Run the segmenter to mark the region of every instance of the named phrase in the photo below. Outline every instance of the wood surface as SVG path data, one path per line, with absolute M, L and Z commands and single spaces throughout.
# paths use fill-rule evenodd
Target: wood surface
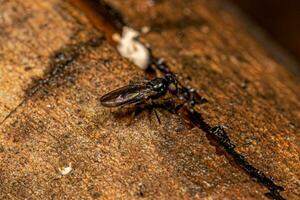
M 111 90 L 127 84 L 132 78 L 144 76 L 143 72 L 127 60 L 120 56 L 106 34 L 112 31 L 92 21 L 91 17 L 71 1 L 0 0 L 0 187 L 0 199 L 207 199 L 266 199 L 267 189 L 250 177 L 227 157 L 219 153 L 204 132 L 195 127 L 190 128 L 181 117 L 159 109 L 158 113 L 162 123 L 158 124 L 154 114 L 142 112 L 128 126 L 131 116 L 128 108 L 110 109 L 102 107 L 99 102 L 99 97 Z M 108 3 L 120 13 L 128 25 L 138 30 L 147 25 L 151 29 L 150 33 L 142 35 L 141 40 L 152 47 L 154 55 L 164 58 L 174 72 L 181 76 L 203 96 L 210 102 L 197 108 L 210 125 L 223 124 L 237 150 L 254 166 L 262 171 L 286 190 L 281 193 L 285 199 L 300 199 L 300 122 L 299 65 L 292 60 L 230 4 L 220 0 L 166 0 L 156 1 L 112 0 Z M 63 176 L 59 169 L 70 164 L 73 168 L 69 175 Z

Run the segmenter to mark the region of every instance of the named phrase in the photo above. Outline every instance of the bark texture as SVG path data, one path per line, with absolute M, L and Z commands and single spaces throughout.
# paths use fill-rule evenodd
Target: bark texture
M 143 197 L 147 199 L 264 199 L 265 188 L 250 178 L 247 174 L 218 151 L 202 131 L 196 128 L 190 129 L 179 116 L 160 110 L 159 114 L 162 124 L 158 124 L 154 115 L 143 112 L 128 126 L 131 115 L 127 109 L 108 109 L 100 106 L 99 97 L 112 89 L 127 84 L 131 78 L 144 75 L 142 71 L 120 56 L 106 37 L 105 27 L 97 29 L 80 9 L 68 2 L 56 0 L 40 1 L 0 0 L 0 199 L 138 199 Z M 300 122 L 299 67 L 261 34 L 259 30 L 240 15 L 232 6 L 221 0 L 155 1 L 111 0 L 110 5 L 120 12 L 128 24 L 137 29 L 147 26 L 151 27 L 151 32 L 142 36 L 143 41 L 150 44 L 155 55 L 164 58 L 170 65 L 173 72 L 192 79 L 187 83 L 197 89 L 210 102 L 198 108 L 210 125 L 222 124 L 228 127 L 227 131 L 238 152 L 245 156 L 251 164 L 262 171 L 285 189 L 282 196 L 288 199 L 298 199 L 300 195 L 300 134 L 299 130 Z M 73 166 L 70 174 L 63 176 L 58 169 L 69 165 Z

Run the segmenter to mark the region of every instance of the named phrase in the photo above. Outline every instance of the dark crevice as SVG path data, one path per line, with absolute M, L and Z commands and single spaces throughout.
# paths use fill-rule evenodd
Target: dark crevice
M 71 3 L 70 4 L 78 8 L 86 14 L 90 21 L 94 26 L 105 34 L 107 40 L 112 44 L 114 44 L 114 42 L 112 38 L 113 33 L 117 32 L 121 33 L 122 29 L 125 24 L 125 23 L 121 14 L 110 6 L 110 5 L 106 3 L 102 0 L 67 0 Z
M 165 20 L 152 22 L 149 26 L 150 27 L 152 32 L 158 32 L 172 30 L 182 30 L 191 27 L 202 27 L 209 24 L 208 23 L 208 22 L 203 19 L 192 19 L 185 16 L 185 17 L 182 18 L 175 21 L 173 20 Z
M 206 123 L 201 114 L 193 109 L 186 109 L 189 120 L 196 126 L 200 129 L 205 132 L 209 140 L 213 140 L 212 144 L 214 144 L 217 149 L 222 148 L 225 153 L 227 158 L 229 157 L 241 168 L 251 177 L 256 179 L 258 183 L 268 188 L 269 192 L 266 196 L 273 199 L 280 200 L 284 199 L 279 193 L 285 189 L 282 187 L 277 185 L 261 171 L 253 166 L 246 160 L 244 156 L 239 153 L 235 150 L 235 145 L 231 141 L 228 135 L 225 131 L 222 126 L 217 126 L 213 127 Z M 81 9 L 88 17 L 97 29 L 104 31 L 106 36 L 108 40 L 111 40 L 111 36 L 113 32 L 120 32 L 125 23 L 120 14 L 110 6 L 102 0 L 98 1 L 94 0 L 68 0 L 72 3 Z M 158 28 L 156 31 L 167 28 L 177 28 L 181 26 L 184 28 L 194 25 L 193 21 L 187 23 L 185 21 L 178 24 L 174 22 L 167 23 L 166 27 L 162 24 L 153 24 Z M 163 73 L 172 73 L 166 63 L 162 63 L 160 66 L 154 65 L 154 69 L 155 68 Z M 197 21 L 196 26 L 202 26 L 206 22 L 201 22 Z M 160 59 L 153 56 L 152 55 L 152 59 L 156 61 Z M 149 72 L 154 73 L 153 69 Z M 162 66 L 163 64 L 163 68 L 159 68 Z
M 208 124 L 205 121 L 200 113 L 194 110 L 188 112 L 189 118 L 194 125 L 198 126 L 201 130 L 205 132 L 209 138 L 214 140 L 218 144 L 222 146 L 222 147 L 234 162 L 252 177 L 256 179 L 258 183 L 262 184 L 269 189 L 269 192 L 265 195 L 273 199 L 280 200 L 285 199 L 280 195 L 280 191 L 284 191 L 284 188 L 275 184 L 272 179 L 267 177 L 261 170 L 257 169 L 248 162 L 243 155 L 239 154 L 235 149 L 235 145 L 233 144 L 222 126 L 218 126 L 212 127 Z M 220 148 L 217 145 L 216 148 Z

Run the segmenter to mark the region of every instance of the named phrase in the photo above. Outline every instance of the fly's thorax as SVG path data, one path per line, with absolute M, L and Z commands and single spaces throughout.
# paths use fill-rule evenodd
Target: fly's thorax
M 165 79 L 161 78 L 157 78 L 153 80 L 152 80 L 148 83 L 154 91 L 158 92 L 159 93 L 164 92 L 167 88 L 168 84 Z

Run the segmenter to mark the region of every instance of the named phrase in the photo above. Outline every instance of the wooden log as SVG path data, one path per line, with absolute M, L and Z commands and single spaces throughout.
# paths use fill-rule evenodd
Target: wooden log
M 220 153 L 201 129 L 187 127 L 181 117 L 158 109 L 162 124 L 158 124 L 154 116 L 142 111 L 128 126 L 131 115 L 127 108 L 109 109 L 100 106 L 99 97 L 114 88 L 128 84 L 129 80 L 144 73 L 120 55 L 106 37 L 111 31 L 88 19 L 88 10 L 77 8 L 73 1 L 66 2 L 57 0 L 41 1 L 1 0 L 0 5 L 0 157 L 0 199 L 137 199 L 141 197 L 148 199 L 263 199 L 268 190 L 250 177 L 227 157 Z M 210 103 L 197 107 L 210 125 L 222 124 L 226 126 L 229 137 L 236 147 L 236 151 L 245 156 L 249 163 L 273 179 L 274 183 L 283 187 L 282 197 L 289 199 L 298 199 L 300 195 L 299 183 L 300 153 L 299 123 L 300 119 L 299 66 L 270 41 L 262 35 L 260 31 L 229 4 L 222 0 L 158 1 L 126 1 L 114 0 L 109 2 L 112 8 L 120 12 L 127 24 L 137 29 L 148 26 L 152 31 L 142 36 L 142 40 L 151 45 L 154 55 L 164 58 L 174 72 L 185 78 L 192 87 L 198 89 L 199 93 L 208 99 Z

